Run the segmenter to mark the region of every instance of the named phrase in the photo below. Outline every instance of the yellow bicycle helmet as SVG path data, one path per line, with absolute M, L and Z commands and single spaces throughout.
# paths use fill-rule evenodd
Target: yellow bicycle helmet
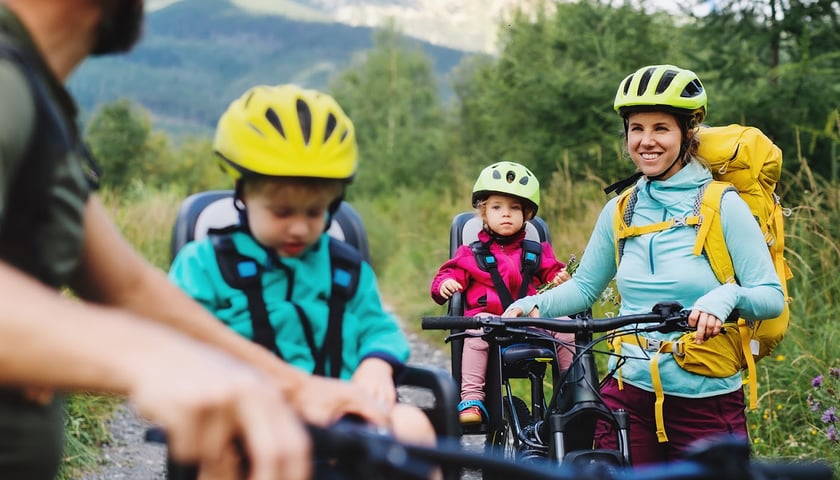
M 499 193 L 515 197 L 521 199 L 529 208 L 531 216 L 527 220 L 534 217 L 539 207 L 540 199 L 539 181 L 529 169 L 520 164 L 506 161 L 493 164 L 483 169 L 479 175 L 473 187 L 472 200 L 473 207 L 477 207 L 479 203 L 487 198 L 490 194 Z
M 614 102 L 614 109 L 623 117 L 634 111 L 660 108 L 677 113 L 686 114 L 694 118 L 697 123 L 701 123 L 705 117 L 707 109 L 707 97 L 704 87 L 694 72 L 671 65 L 654 65 L 640 68 L 635 72 L 626 77 L 619 85 Z
M 351 180 L 357 169 L 357 146 L 352 122 L 333 98 L 326 94 L 292 85 L 255 86 L 231 103 L 218 122 L 213 147 L 223 169 L 236 180 L 252 175 L 265 176 L 304 177 Z

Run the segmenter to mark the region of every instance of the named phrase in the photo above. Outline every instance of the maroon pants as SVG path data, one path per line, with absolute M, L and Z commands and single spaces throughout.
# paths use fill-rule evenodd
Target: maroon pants
M 666 395 L 663 406 L 664 421 L 668 442 L 659 444 L 656 434 L 654 406 L 655 394 L 624 383 L 624 390 L 619 390 L 616 378 L 609 378 L 601 390 L 601 394 L 606 405 L 614 410 L 620 408 L 628 412 L 630 419 L 629 439 L 632 463 L 636 465 L 670 461 L 680 458 L 692 443 L 700 439 L 727 435 L 747 440 L 747 431 L 743 389 L 727 394 L 703 398 L 687 398 Z M 600 421 L 596 428 L 595 441 L 597 448 L 617 449 L 616 434 L 608 423 Z

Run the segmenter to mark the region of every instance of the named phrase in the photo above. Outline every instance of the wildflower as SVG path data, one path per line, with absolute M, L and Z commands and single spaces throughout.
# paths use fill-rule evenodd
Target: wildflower
M 569 257 L 566 266 L 566 268 L 569 274 L 572 274 L 576 270 L 578 266 L 577 259 L 576 255 L 573 252 Z
M 814 398 L 813 393 L 809 392 L 806 399 L 807 404 L 811 409 L 811 410 L 815 412 L 819 410 L 820 406 L 820 402 Z
M 824 423 L 834 423 L 838 421 L 838 418 L 835 413 L 835 408 L 833 406 L 823 412 L 821 419 Z
M 786 356 L 781 354 L 777 355 L 776 358 L 775 358 L 777 362 L 781 362 L 785 360 Z
M 840 403 L 838 399 L 837 391 L 840 384 L 840 367 L 830 367 L 825 377 L 821 374 L 814 377 L 811 381 L 812 388 L 808 393 L 806 399 L 807 404 L 814 413 L 814 417 L 818 417 L 824 428 L 818 428 L 812 427 L 812 435 L 816 432 L 823 433 L 830 442 L 840 443 L 840 433 L 837 429 L 840 424 Z

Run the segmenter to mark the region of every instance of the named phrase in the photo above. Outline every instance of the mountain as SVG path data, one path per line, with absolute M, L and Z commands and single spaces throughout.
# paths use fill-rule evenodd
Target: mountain
M 315 3 L 271 1 L 276 6 L 281 3 L 295 4 L 296 9 L 283 9 L 296 15 L 284 16 L 255 8 L 255 1 L 229 0 L 164 0 L 152 2 L 147 14 L 143 39 L 130 54 L 88 59 L 70 78 L 69 87 L 84 112 L 91 112 L 99 105 L 121 98 L 128 98 L 142 105 L 152 113 L 155 126 L 171 133 L 206 133 L 212 130 L 218 117 L 230 101 L 254 84 L 294 82 L 308 87 L 324 88 L 332 75 L 348 66 L 354 55 L 371 47 L 374 28 L 347 25 L 329 20 Z M 412 39 L 413 44 L 431 58 L 443 92 L 448 88 L 447 75 L 466 52 Z
M 296 0 L 232 0 L 234 4 L 245 10 L 262 14 L 279 15 L 289 18 L 322 22 L 335 22 L 353 26 L 380 27 L 391 19 L 407 35 L 432 44 L 467 51 L 493 53 L 496 47 L 496 33 L 500 24 L 514 7 L 532 9 L 536 3 L 532 0 Z M 181 0 L 146 0 L 151 10 L 163 8 Z

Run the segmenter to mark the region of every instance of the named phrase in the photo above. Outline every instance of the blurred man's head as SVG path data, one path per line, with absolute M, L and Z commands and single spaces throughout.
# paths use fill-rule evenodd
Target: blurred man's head
M 95 45 L 91 54 L 97 55 L 124 52 L 130 49 L 138 40 L 141 34 L 144 9 L 143 0 L 99 0 L 103 10 L 102 17 L 98 26 Z

